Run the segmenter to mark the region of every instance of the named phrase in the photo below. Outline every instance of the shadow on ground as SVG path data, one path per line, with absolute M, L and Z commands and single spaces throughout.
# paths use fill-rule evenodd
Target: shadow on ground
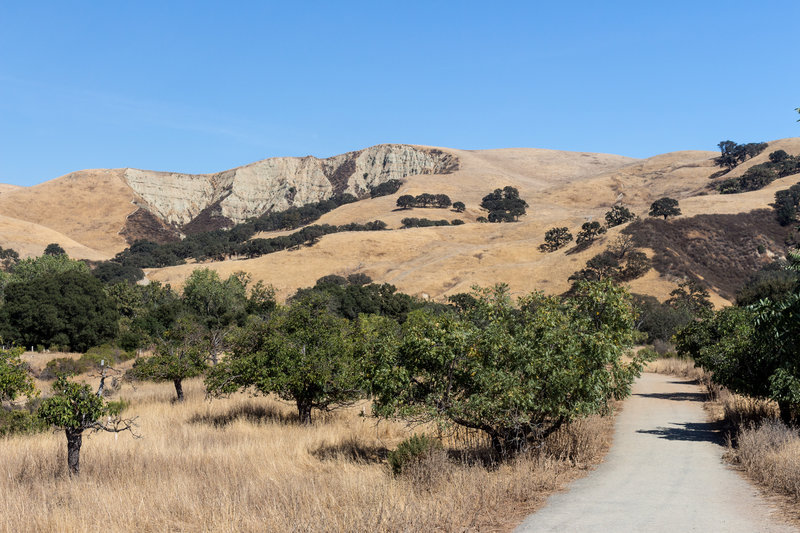
M 674 393 L 637 393 L 632 395 L 648 398 L 653 398 L 677 401 L 695 401 L 702 402 L 706 400 L 706 394 L 699 392 L 676 392 Z
M 649 430 L 637 430 L 637 433 L 648 434 L 654 435 L 667 440 L 710 442 L 721 445 L 723 445 L 722 436 L 719 430 L 719 424 L 710 422 L 694 423 L 674 423 L 669 427 L 660 427 Z

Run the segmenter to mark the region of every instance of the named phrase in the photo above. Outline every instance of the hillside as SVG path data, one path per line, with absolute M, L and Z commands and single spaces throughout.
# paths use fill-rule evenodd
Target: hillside
M 395 230 L 406 217 L 465 220 L 465 225 L 376 232 L 350 232 L 327 235 L 313 246 L 279 252 L 252 259 L 202 263 L 224 275 L 243 270 L 275 286 L 281 298 L 327 274 L 366 273 L 376 281 L 393 283 L 402 291 L 437 298 L 469 289 L 472 284 L 508 283 L 516 294 L 537 289 L 556 294 L 569 288 L 567 278 L 618 236 L 622 228 L 615 228 L 589 249 L 573 254 L 569 247 L 547 255 L 537 250 L 547 228 L 566 225 L 574 235 L 586 220 L 603 220 L 604 213 L 614 204 L 621 203 L 645 219 L 650 202 L 665 195 L 679 199 L 687 232 L 691 233 L 696 215 L 733 215 L 768 208 L 776 191 L 797 182 L 797 175 L 781 179 L 758 191 L 725 196 L 709 190 L 709 177 L 720 169 L 712 162 L 718 152 L 685 150 L 640 160 L 614 155 L 520 148 L 476 151 L 401 145 L 381 145 L 324 160 L 313 158 L 273 158 L 218 174 L 196 175 L 153 172 L 130 169 L 82 171 L 33 187 L 0 189 L 0 245 L 15 247 L 25 254 L 36 254 L 49 242 L 61 242 L 72 256 L 96 259 L 113 256 L 135 238 L 174 238 L 184 231 L 228 225 L 260 213 L 315 201 L 343 191 L 363 196 L 369 187 L 393 178 L 403 178 L 403 186 L 393 195 L 346 204 L 322 216 L 318 223 L 335 225 L 382 220 Z M 506 184 L 517 188 L 529 205 L 527 216 L 512 224 L 479 224 L 475 220 L 486 213 L 478 208 L 482 196 Z M 464 214 L 445 209 L 396 209 L 396 198 L 403 194 L 417 195 L 422 193 L 445 194 L 468 205 Z M 676 275 L 653 271 L 631 283 L 631 289 L 664 299 L 675 286 Z M 768 153 L 781 148 L 792 154 L 800 154 L 800 138 L 772 141 L 766 151 L 719 179 L 741 174 L 748 167 L 766 160 Z M 197 263 L 147 271 L 148 278 L 180 286 Z M 765 256 L 750 254 L 741 264 L 755 265 L 783 252 L 779 239 L 770 237 Z M 714 219 L 701 224 L 709 239 L 718 239 L 728 221 Z M 731 298 L 730 282 L 721 281 L 712 298 L 720 305 Z M 764 228 L 753 227 L 740 246 L 749 246 Z M 676 235 L 669 246 L 685 246 L 688 236 Z M 694 275 L 690 254 L 680 259 Z M 725 278 L 703 269 L 712 280 Z M 648 250 L 648 255 L 663 255 L 663 250 Z

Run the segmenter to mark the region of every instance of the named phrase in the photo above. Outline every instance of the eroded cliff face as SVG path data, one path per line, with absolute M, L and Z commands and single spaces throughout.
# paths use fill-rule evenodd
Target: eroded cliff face
M 177 228 L 183 228 L 192 223 L 208 226 L 236 223 L 261 214 L 319 201 L 344 192 L 359 196 L 367 192 L 369 188 L 392 179 L 401 179 L 410 175 L 449 173 L 458 168 L 458 161 L 455 155 L 440 150 L 406 145 L 386 144 L 319 160 L 310 156 L 302 158 L 272 158 L 216 174 L 196 175 L 125 169 L 124 179 L 137 195 L 139 205 L 161 220 Z

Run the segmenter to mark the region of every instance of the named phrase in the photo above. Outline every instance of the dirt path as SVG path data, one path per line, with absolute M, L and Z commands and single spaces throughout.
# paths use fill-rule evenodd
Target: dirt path
M 588 476 L 571 484 L 567 492 L 553 495 L 544 508 L 529 517 L 517 528 L 517 532 L 685 532 L 788 532 L 797 530 L 772 517 L 772 510 L 754 487 L 723 463 L 719 436 L 702 409 L 703 395 L 700 388 L 679 378 L 655 374 L 644 374 L 634 386 L 632 397 L 626 401 L 617 421 L 613 445 L 605 462 Z

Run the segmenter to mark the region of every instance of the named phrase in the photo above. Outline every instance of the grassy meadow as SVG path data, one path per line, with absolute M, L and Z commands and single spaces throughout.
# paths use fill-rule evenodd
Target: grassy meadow
M 137 416 L 139 439 L 130 435 L 99 433 L 83 438 L 80 476 L 72 478 L 67 473 L 65 435 L 60 431 L 4 438 L 0 443 L 0 530 L 12 532 L 39 531 L 81 532 L 86 531 L 498 531 L 511 530 L 525 515 L 543 504 L 545 496 L 599 461 L 609 445 L 613 419 L 597 417 L 581 421 L 556 433 L 537 451 L 506 464 L 486 465 L 484 440 L 473 434 L 443 435 L 445 451 L 431 454 L 399 476 L 393 476 L 386 462 L 386 453 L 411 434 L 433 430 L 370 418 L 367 402 L 333 413 L 317 414 L 312 425 L 299 425 L 294 406 L 272 399 L 241 394 L 208 402 L 201 379 L 185 382 L 186 402 L 175 404 L 172 383 L 125 385 L 113 396 L 130 402 L 124 416 Z

